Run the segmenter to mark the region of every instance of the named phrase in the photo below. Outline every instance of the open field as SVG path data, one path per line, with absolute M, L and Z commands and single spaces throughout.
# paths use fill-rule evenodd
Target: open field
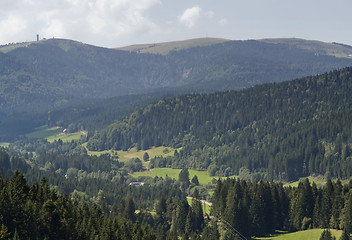
M 120 151 L 113 150 L 97 151 L 89 151 L 87 148 L 88 154 L 93 155 L 100 156 L 101 154 L 105 154 L 107 153 L 113 155 L 117 154 L 119 158 L 119 161 L 124 162 L 130 159 L 134 158 L 138 158 L 143 161 L 143 156 L 146 151 L 151 159 L 152 158 L 156 156 L 162 156 L 164 157 L 169 156 L 173 156 L 175 149 L 169 147 L 165 147 L 161 146 L 162 147 L 154 147 L 150 149 L 146 150 L 139 150 L 139 151 L 135 148 L 130 149 L 127 151 L 118 150 Z M 86 147 L 86 143 L 82 145 Z
M 154 168 L 147 171 L 141 172 L 136 172 L 131 175 L 135 177 L 141 176 L 145 176 L 156 177 L 156 176 L 165 178 L 167 176 L 166 175 L 172 178 L 177 179 L 181 169 L 163 168 Z M 223 179 L 225 177 L 217 177 L 215 176 L 211 177 L 207 171 L 201 171 L 193 170 L 189 169 L 188 172 L 189 170 L 190 181 L 196 174 L 201 185 L 205 185 L 211 182 L 213 178 L 217 179 L 221 178 Z M 236 176 L 232 176 L 230 177 L 234 177 Z
M 326 180 L 323 176 L 319 176 L 315 177 L 309 176 L 308 178 L 310 182 L 311 183 L 315 182 L 317 186 L 317 187 L 321 187 L 325 185 L 326 184 Z M 299 180 L 291 183 L 284 184 L 284 186 L 298 187 L 300 181 L 303 181 L 301 180 L 306 178 L 303 178 Z
M 7 148 L 8 147 L 10 143 L 4 142 L 0 142 L 0 147 L 4 147 Z
M 35 132 L 30 133 L 26 135 L 29 138 L 42 138 L 44 139 L 52 136 L 57 135 L 62 132 L 62 129 L 59 127 L 50 127 L 52 128 L 44 127 L 39 127 L 41 128 L 37 128 Z
M 327 180 L 324 176 L 318 176 L 312 177 L 314 176 L 309 176 L 307 177 L 312 185 L 313 181 L 317 186 L 318 187 L 322 187 L 326 184 Z M 301 178 L 300 180 L 293 182 L 284 184 L 284 186 L 290 187 L 288 186 L 294 187 L 298 187 L 300 181 L 301 181 L 306 178 Z M 351 179 L 344 179 L 346 180 L 341 180 L 342 184 L 348 184 L 350 180 Z M 332 181 L 336 181 L 338 179 L 332 179 Z
M 278 233 L 268 237 L 261 237 L 255 238 L 253 239 L 268 240 L 319 240 L 321 233 L 325 230 L 323 229 L 309 229 L 309 230 L 290 233 Z M 331 231 L 332 235 L 339 239 L 342 234 L 342 230 L 337 230 L 331 229 Z
M 138 152 L 136 148 L 133 148 L 128 151 L 116 151 L 119 157 L 120 162 L 121 161 L 125 161 L 134 158 L 138 158 L 143 161 L 143 156 L 145 152 L 147 152 L 150 158 L 156 157 L 157 156 L 161 156 L 165 157 L 169 156 L 173 156 L 174 154 L 175 149 L 168 147 L 161 146 L 159 147 L 154 147 L 150 149 L 146 150 L 139 150 Z
M 46 139 L 50 142 L 53 142 L 60 139 L 64 142 L 69 142 L 73 140 L 79 140 L 82 135 L 86 135 L 88 133 L 84 131 L 72 133 L 65 133 L 67 134 L 62 133 L 62 128 L 58 127 L 53 127 L 49 128 L 44 126 L 39 128 L 34 132 L 30 133 L 26 135 L 28 138 L 39 138 Z
M 47 138 L 47 139 L 49 142 L 53 142 L 60 139 L 64 142 L 71 142 L 73 140 L 78 140 L 83 136 L 87 135 L 87 132 L 83 131 L 79 131 L 81 132 L 69 133 L 65 134 L 61 133 L 59 134 L 53 135 Z

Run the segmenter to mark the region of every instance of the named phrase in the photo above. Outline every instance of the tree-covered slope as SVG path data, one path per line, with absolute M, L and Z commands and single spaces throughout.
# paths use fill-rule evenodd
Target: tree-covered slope
M 27 132 L 33 127 L 43 125 L 47 123 L 48 112 L 60 108 L 74 105 L 83 101 L 121 96 L 171 91 L 175 94 L 182 92 L 210 92 L 244 88 L 268 82 L 279 82 L 321 73 L 352 65 L 351 50 L 349 46 L 302 40 L 273 40 L 223 41 L 204 39 L 196 39 L 183 42 L 156 44 L 153 48 L 159 47 L 169 49 L 165 54 L 159 54 L 143 53 L 98 47 L 69 40 L 57 39 L 50 39 L 41 41 L 0 47 L 0 138 Z
M 212 174 L 231 174 L 238 173 L 241 168 L 246 167 L 252 172 L 263 171 L 266 177 L 284 179 L 294 179 L 313 174 L 324 174 L 331 176 L 348 177 L 352 175 L 350 142 L 352 137 L 352 130 L 349 122 L 352 116 L 352 68 L 346 68 L 339 71 L 335 71 L 321 75 L 282 83 L 267 84 L 240 91 L 233 91 L 210 94 L 199 94 L 163 100 L 136 111 L 127 118 L 112 125 L 89 140 L 88 147 L 93 150 L 100 150 L 112 148 L 119 149 L 127 149 L 134 146 L 144 149 L 154 146 L 165 145 L 183 147 L 181 151 L 172 158 L 164 159 L 155 159 L 151 166 L 187 167 L 199 169 L 206 169 Z
M 24 111 L 31 112 L 45 110 L 83 99 L 119 96 L 134 93 L 144 93 L 149 90 L 182 88 L 194 91 L 210 91 L 232 89 L 237 89 L 267 82 L 284 81 L 304 76 L 317 74 L 343 67 L 352 65 L 352 59 L 346 58 L 339 58 L 326 54 L 319 54 L 284 43 L 268 43 L 261 41 L 229 41 L 203 46 L 200 38 L 198 47 L 195 41 L 193 47 L 170 52 L 166 55 L 152 54 L 140 54 L 132 52 L 97 47 L 73 41 L 60 39 L 50 39 L 19 46 L 0 55 L 1 68 L 0 73 L 1 112 L 5 114 Z M 351 50 L 345 46 L 346 55 Z M 323 48 L 316 44 L 318 49 Z

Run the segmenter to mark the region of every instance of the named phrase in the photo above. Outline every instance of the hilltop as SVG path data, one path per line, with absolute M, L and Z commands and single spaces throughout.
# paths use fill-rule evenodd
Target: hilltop
M 132 45 L 119 48 L 117 49 L 132 52 L 145 53 L 168 55 L 171 51 L 180 51 L 195 47 L 211 46 L 212 45 L 229 41 L 231 41 L 227 39 L 217 38 L 199 38 L 195 39 L 192 39 L 181 41 L 166 42 L 162 43 L 140 44 Z

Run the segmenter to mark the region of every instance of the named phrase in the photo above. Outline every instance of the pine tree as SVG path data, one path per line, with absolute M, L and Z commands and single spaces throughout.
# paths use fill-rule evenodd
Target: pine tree
M 195 189 L 193 196 L 192 202 L 191 206 L 193 214 L 192 219 L 193 217 L 193 229 L 196 230 L 201 230 L 203 227 L 204 221 L 202 205 L 201 201 L 199 199 L 199 194 L 198 189 Z
M 343 188 L 340 180 L 338 179 L 336 183 L 334 185 L 334 191 L 332 204 L 331 215 L 330 223 L 330 227 L 334 229 L 340 229 L 340 218 L 341 220 L 340 214 L 341 214 L 344 203 L 343 196 L 342 194 Z
M 179 174 L 179 179 L 178 179 L 181 184 L 182 189 L 185 190 L 189 187 L 190 183 L 189 176 L 189 172 L 187 168 L 184 169 L 183 168 Z
M 149 161 L 149 155 L 146 151 L 143 156 L 143 160 L 145 161 Z
M 11 238 L 9 237 L 11 234 L 12 233 L 8 232 L 8 230 L 6 226 L 2 224 L 1 226 L 0 235 L 0 240 L 7 240 Z
M 192 178 L 191 183 L 197 186 L 199 185 L 199 181 L 197 175 L 196 175 Z
M 167 208 L 166 200 L 164 196 L 162 195 L 156 204 L 155 209 L 157 216 L 161 219 L 162 223 L 165 219 L 164 218 L 166 214 Z
M 329 229 L 325 229 L 322 233 L 320 237 L 320 240 L 332 240 L 336 239 L 336 238 L 332 236 L 331 231 Z
M 341 236 L 339 240 L 350 240 L 350 236 L 345 229 L 344 229 Z
M 218 230 L 217 223 L 215 221 L 211 221 L 203 230 L 202 235 L 202 239 L 207 240 L 216 240 L 220 239 L 219 231 Z
M 132 198 L 129 198 L 127 201 L 124 211 L 124 215 L 125 217 L 133 222 L 136 220 L 135 210 L 135 206 L 133 201 Z
M 62 230 L 60 218 L 60 215 L 57 208 L 56 203 L 51 200 L 47 200 L 42 207 L 40 215 L 41 220 L 44 227 L 43 231 L 44 231 L 45 236 L 49 238 L 50 239 L 61 239 L 62 237 Z
M 349 234 L 351 234 L 352 232 L 352 191 L 350 191 L 347 196 L 347 200 L 346 200 L 344 209 L 343 210 L 343 227 L 344 231 L 345 231 Z

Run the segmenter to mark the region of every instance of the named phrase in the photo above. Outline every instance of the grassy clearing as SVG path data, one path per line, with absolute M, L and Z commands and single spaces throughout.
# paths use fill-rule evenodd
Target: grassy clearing
M 167 176 L 166 175 L 172 178 L 177 179 L 181 169 L 163 168 L 154 168 L 152 169 L 147 171 L 141 172 L 136 172 L 131 175 L 135 177 L 142 176 L 156 177 L 156 176 L 165 178 Z M 205 185 L 209 183 L 211 183 L 213 178 L 218 179 L 223 177 L 209 176 L 209 172 L 205 171 L 201 171 L 193 170 L 189 169 L 190 181 L 196 174 L 201 185 Z M 234 177 L 236 176 L 232 176 L 230 177 Z
M 310 183 L 316 183 L 317 187 L 321 187 L 325 185 L 326 184 L 326 180 L 323 176 L 319 176 L 315 177 L 309 176 L 310 177 L 306 177 L 309 179 Z M 306 178 L 302 178 L 297 181 L 290 183 L 285 184 L 283 185 L 288 187 L 290 186 L 293 187 L 298 187 L 299 183 L 305 179 Z
M 320 238 L 321 234 L 324 230 L 325 229 L 310 229 L 310 230 L 294 232 L 292 233 L 278 233 L 268 237 L 261 237 L 255 238 L 253 239 L 268 240 L 317 240 Z M 342 230 L 336 230 L 332 229 L 331 231 L 332 235 L 339 239 L 342 234 Z
M 4 142 L 0 142 L 0 147 L 8 148 L 6 147 L 8 147 L 10 143 Z
M 107 153 L 111 155 L 118 155 L 119 159 L 118 160 L 122 162 L 123 162 L 127 161 L 133 158 L 138 158 L 143 161 L 143 156 L 146 151 L 151 159 L 152 158 L 156 156 L 162 156 L 164 157 L 169 156 L 173 156 L 174 154 L 175 149 L 169 147 L 165 147 L 161 146 L 162 147 L 154 147 L 150 149 L 146 150 L 139 150 L 139 152 L 136 148 L 132 148 L 127 151 L 123 151 L 121 150 L 117 151 L 115 150 L 95 151 L 89 151 L 87 148 L 87 151 L 89 155 L 93 155 L 100 156 L 101 154 L 105 154 Z M 86 143 L 82 145 L 86 147 Z
M 206 216 L 206 215 L 210 215 L 210 210 L 212 208 L 208 205 L 204 203 L 202 203 L 203 211 L 203 215 Z M 192 205 L 192 199 L 187 198 L 187 201 L 190 206 Z
M 37 128 L 35 132 L 30 133 L 26 135 L 29 138 L 39 138 L 46 139 L 46 138 L 60 134 L 62 131 L 60 127 L 53 127 L 49 128 L 45 127 L 39 127 L 41 128 Z
M 84 131 L 79 132 L 63 134 L 62 132 L 62 128 L 58 127 L 53 127 L 49 128 L 44 126 L 39 128 L 38 128 L 33 132 L 26 135 L 29 138 L 37 138 L 46 139 L 50 142 L 53 142 L 60 139 L 64 142 L 69 142 L 73 140 L 79 140 L 82 135 L 86 135 L 88 133 Z
M 160 146 L 162 147 L 154 147 L 150 149 L 146 150 L 139 150 L 139 151 L 135 148 L 133 148 L 127 151 L 116 151 L 119 157 L 119 160 L 122 161 L 126 161 L 133 158 L 138 158 L 142 160 L 143 160 L 143 155 L 147 152 L 150 158 L 156 157 L 157 156 L 161 156 L 165 157 L 169 156 L 173 156 L 176 149 L 175 149 L 168 147 Z
M 87 134 L 87 132 L 83 131 L 80 132 L 70 133 L 65 134 L 61 133 L 54 135 L 51 136 L 46 139 L 50 142 L 53 142 L 60 139 L 64 142 L 71 142 L 73 140 L 78 140 L 82 137 L 80 136 L 86 136 Z

